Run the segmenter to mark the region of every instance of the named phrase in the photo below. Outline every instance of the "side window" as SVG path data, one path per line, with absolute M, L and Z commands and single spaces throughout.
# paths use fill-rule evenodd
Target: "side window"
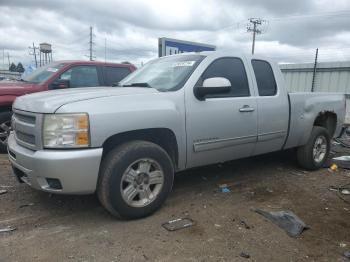
M 96 66 L 75 66 L 61 74 L 60 79 L 70 80 L 70 86 L 71 88 L 82 87 L 88 87 L 99 86 L 98 75 Z
M 204 80 L 208 78 L 217 77 L 223 77 L 228 79 L 231 83 L 231 91 L 228 93 L 215 95 L 207 96 L 207 98 L 220 97 L 241 97 L 250 96 L 249 86 L 247 77 L 244 65 L 241 59 L 237 58 L 231 58 L 222 58 L 218 59 L 211 63 L 202 75 L 197 84 L 202 85 Z
M 273 71 L 271 66 L 267 61 L 259 60 L 252 60 L 252 64 L 257 84 L 258 88 L 259 96 L 272 96 L 276 95 L 277 91 L 277 87 Z
M 131 73 L 130 69 L 126 67 L 110 67 L 106 66 L 105 68 L 104 66 L 104 71 L 105 81 L 106 85 L 111 86 L 119 82 L 129 74 Z

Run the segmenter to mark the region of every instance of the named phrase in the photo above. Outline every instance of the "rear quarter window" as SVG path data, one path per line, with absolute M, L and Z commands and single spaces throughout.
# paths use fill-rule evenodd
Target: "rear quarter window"
M 119 82 L 124 78 L 131 73 L 131 70 L 129 68 L 125 67 L 115 67 L 105 66 L 104 68 L 104 72 L 105 84 L 109 86 L 113 86 L 111 85 L 116 84 Z
M 270 64 L 266 61 L 262 60 L 252 60 L 252 64 L 257 84 L 258 88 L 259 96 L 272 96 L 276 95 L 277 91 L 277 86 L 272 68 Z

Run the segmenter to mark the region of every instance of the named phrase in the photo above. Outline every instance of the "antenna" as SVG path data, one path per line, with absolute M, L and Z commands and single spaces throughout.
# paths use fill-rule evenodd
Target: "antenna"
M 260 18 L 249 18 L 249 23 L 247 26 L 247 32 L 253 32 L 252 50 L 252 54 L 254 54 L 255 48 L 255 44 L 256 34 L 261 34 L 264 32 L 258 27 L 261 26 L 263 24 L 267 24 L 267 21 Z

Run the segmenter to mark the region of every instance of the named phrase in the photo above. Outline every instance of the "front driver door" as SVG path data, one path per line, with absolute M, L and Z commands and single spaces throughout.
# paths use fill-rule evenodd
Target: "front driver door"
M 187 142 L 187 167 L 192 167 L 232 160 L 238 158 L 250 156 L 253 152 L 257 136 L 257 111 L 256 98 L 247 77 L 245 66 L 241 58 L 229 57 L 215 59 L 203 72 L 196 85 L 201 85 L 204 79 L 215 77 L 223 77 L 228 79 L 231 83 L 231 92 L 223 94 L 207 96 L 205 100 L 201 101 L 196 98 L 192 92 L 186 92 L 186 120 Z

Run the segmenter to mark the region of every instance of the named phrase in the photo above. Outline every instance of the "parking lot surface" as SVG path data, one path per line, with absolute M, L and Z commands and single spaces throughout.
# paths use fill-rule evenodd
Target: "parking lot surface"
M 73 196 L 51 195 L 33 190 L 24 184 L 19 184 L 13 175 L 6 155 L 0 155 L 0 189 L 8 191 L 0 196 L 0 229 L 10 225 L 17 229 L 9 233 L 0 233 L 0 261 L 347 261 L 342 254 L 350 248 L 350 205 L 338 197 L 336 192 L 329 190 L 329 186 L 336 186 L 350 182 L 350 171 L 341 169 L 332 173 L 326 168 L 313 172 L 300 171 L 290 153 L 278 153 L 265 156 L 235 161 L 220 165 L 215 165 L 187 171 L 176 176 L 173 191 L 163 207 L 153 215 L 143 219 L 131 221 L 116 220 L 103 209 L 95 196 Z M 310 228 L 296 238 L 290 237 L 281 229 L 252 210 L 254 207 L 269 211 L 290 210 L 299 216 Z M 172 232 L 165 230 L 161 225 L 171 219 L 188 217 L 194 220 L 196 224 L 191 227 Z M 218 187 L 226 183 L 229 192 L 223 194 Z M 240 257 L 241 252 L 248 254 L 250 258 Z

